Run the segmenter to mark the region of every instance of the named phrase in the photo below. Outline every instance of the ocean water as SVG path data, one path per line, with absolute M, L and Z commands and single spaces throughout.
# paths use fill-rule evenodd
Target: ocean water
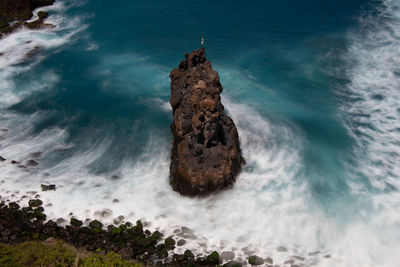
M 234 252 L 237 259 L 245 260 L 250 253 L 273 258 L 275 264 L 286 266 L 284 262 L 291 259 L 304 266 L 400 266 L 400 163 L 400 4 L 399 0 L 253 1 L 125 1 L 86 1 L 58 0 L 54 6 L 40 9 L 50 11 L 48 22 L 55 24 L 57 28 L 37 31 L 22 29 L 0 40 L 0 145 L 0 155 L 8 160 L 0 163 L 0 195 L 3 200 L 18 200 L 23 196 L 34 197 L 36 190 L 44 202 L 49 218 L 95 218 L 110 224 L 122 214 L 125 221 L 145 220 L 151 229 L 159 229 L 168 235 L 181 226 L 190 227 L 195 233 L 179 251 L 189 248 L 199 255 L 213 250 Z M 219 73 L 223 87 L 222 102 L 238 128 L 242 150 L 247 163 L 233 188 L 205 198 L 186 198 L 173 191 L 168 182 L 171 142 L 170 126 L 172 118 L 169 102 L 169 72 L 177 66 L 185 53 L 199 48 L 201 34 L 205 35 L 207 57 Z M 9 160 L 18 160 L 23 166 L 33 157 L 40 165 L 26 168 L 11 164 Z M 57 184 L 57 191 L 40 192 L 41 183 Z

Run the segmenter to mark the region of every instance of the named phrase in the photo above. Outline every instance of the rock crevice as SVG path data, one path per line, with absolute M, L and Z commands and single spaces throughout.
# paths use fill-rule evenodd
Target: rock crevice
M 171 184 L 174 189 L 184 195 L 202 195 L 231 186 L 239 173 L 244 160 L 241 155 L 238 132 L 232 119 L 226 115 L 219 95 L 223 90 L 218 73 L 212 69 L 211 63 L 205 57 L 205 48 L 200 49 L 184 56 L 185 60 L 181 61 L 178 67 L 172 70 L 170 74 L 171 82 L 171 94 L 170 103 L 173 109 L 173 115 L 174 119 L 171 128 L 173 136 L 173 146 L 171 154 L 170 177 Z

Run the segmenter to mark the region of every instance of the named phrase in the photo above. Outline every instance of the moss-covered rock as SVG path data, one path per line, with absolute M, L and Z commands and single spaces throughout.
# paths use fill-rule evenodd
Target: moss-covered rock
M 103 225 L 102 223 L 97 220 L 94 220 L 90 222 L 89 225 L 92 229 L 97 228 L 101 229 Z
M 70 226 L 71 225 L 75 227 L 79 227 L 83 225 L 83 222 L 82 221 L 75 218 L 71 218 L 70 222 Z
M 47 185 L 43 184 L 41 184 L 41 190 L 44 191 L 56 190 L 56 185 L 54 184 Z
M 30 207 L 38 207 L 42 205 L 44 203 L 39 199 L 32 199 L 31 201 L 30 199 L 28 203 Z
M 166 238 L 164 242 L 166 246 L 174 246 L 176 242 L 175 241 L 173 238 L 169 237 L 167 238 Z
M 121 234 L 123 230 L 119 227 L 112 227 L 112 228 L 111 232 L 115 235 L 117 235 Z
M 248 262 L 249 264 L 254 266 L 259 265 L 260 265 L 264 264 L 264 260 L 262 258 L 255 255 L 252 256 L 251 255 L 248 259 Z
M 102 229 L 98 227 L 94 227 L 93 229 L 92 227 L 92 233 L 97 234 L 98 234 L 102 232 Z
M 35 218 L 39 221 L 42 221 L 46 220 L 46 215 L 42 212 L 39 210 L 34 210 L 33 214 L 34 218 Z
M 213 252 L 209 255 L 207 256 L 206 260 L 207 264 L 219 264 L 220 262 L 220 257 L 218 253 L 218 252 L 215 251 Z

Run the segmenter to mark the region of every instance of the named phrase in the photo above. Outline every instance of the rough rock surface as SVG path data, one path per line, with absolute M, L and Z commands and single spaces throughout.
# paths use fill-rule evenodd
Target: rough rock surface
M 173 122 L 171 126 L 173 137 L 173 146 L 171 154 L 170 177 L 171 184 L 174 189 L 184 195 L 202 195 L 231 186 L 234 182 L 244 163 L 239 145 L 237 128 L 231 118 L 225 114 L 223 105 L 220 100 L 220 94 L 223 89 L 217 72 L 213 70 L 211 64 L 206 58 L 205 49 L 202 48 L 189 54 L 185 54 L 185 60 L 181 61 L 178 67 L 172 70 L 170 74 L 171 82 L 171 94 L 170 103 L 173 109 Z
M 51 26 L 51 25 L 43 23 L 43 21 L 47 16 L 47 12 L 41 12 L 37 20 L 29 23 L 23 21 L 29 20 L 33 15 L 32 11 L 37 8 L 45 6 L 52 5 L 56 0 L 0 0 L 0 39 L 3 34 L 9 34 L 16 29 L 23 25 L 33 29 L 42 27 Z M 15 23 L 11 26 L 9 23 L 15 21 L 20 21 Z

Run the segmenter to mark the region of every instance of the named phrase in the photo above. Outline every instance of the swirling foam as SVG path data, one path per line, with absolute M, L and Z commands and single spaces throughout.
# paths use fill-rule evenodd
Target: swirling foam
M 346 54 L 345 74 L 349 82 L 346 88 L 339 88 L 338 93 L 343 101 L 342 112 L 349 133 L 353 138 L 356 144 L 353 152 L 355 158 L 348 166 L 351 180 L 349 182 L 355 195 L 359 195 L 365 199 L 366 208 L 357 215 L 359 224 L 354 224 L 349 227 L 345 241 L 340 245 L 342 257 L 349 262 L 348 266 L 394 266 L 398 266 L 400 262 L 400 257 L 397 252 L 400 248 L 400 209 L 398 204 L 400 199 L 400 103 L 400 2 L 391 0 L 378 1 L 378 8 L 360 18 L 359 27 L 351 31 L 348 36 L 350 45 Z

